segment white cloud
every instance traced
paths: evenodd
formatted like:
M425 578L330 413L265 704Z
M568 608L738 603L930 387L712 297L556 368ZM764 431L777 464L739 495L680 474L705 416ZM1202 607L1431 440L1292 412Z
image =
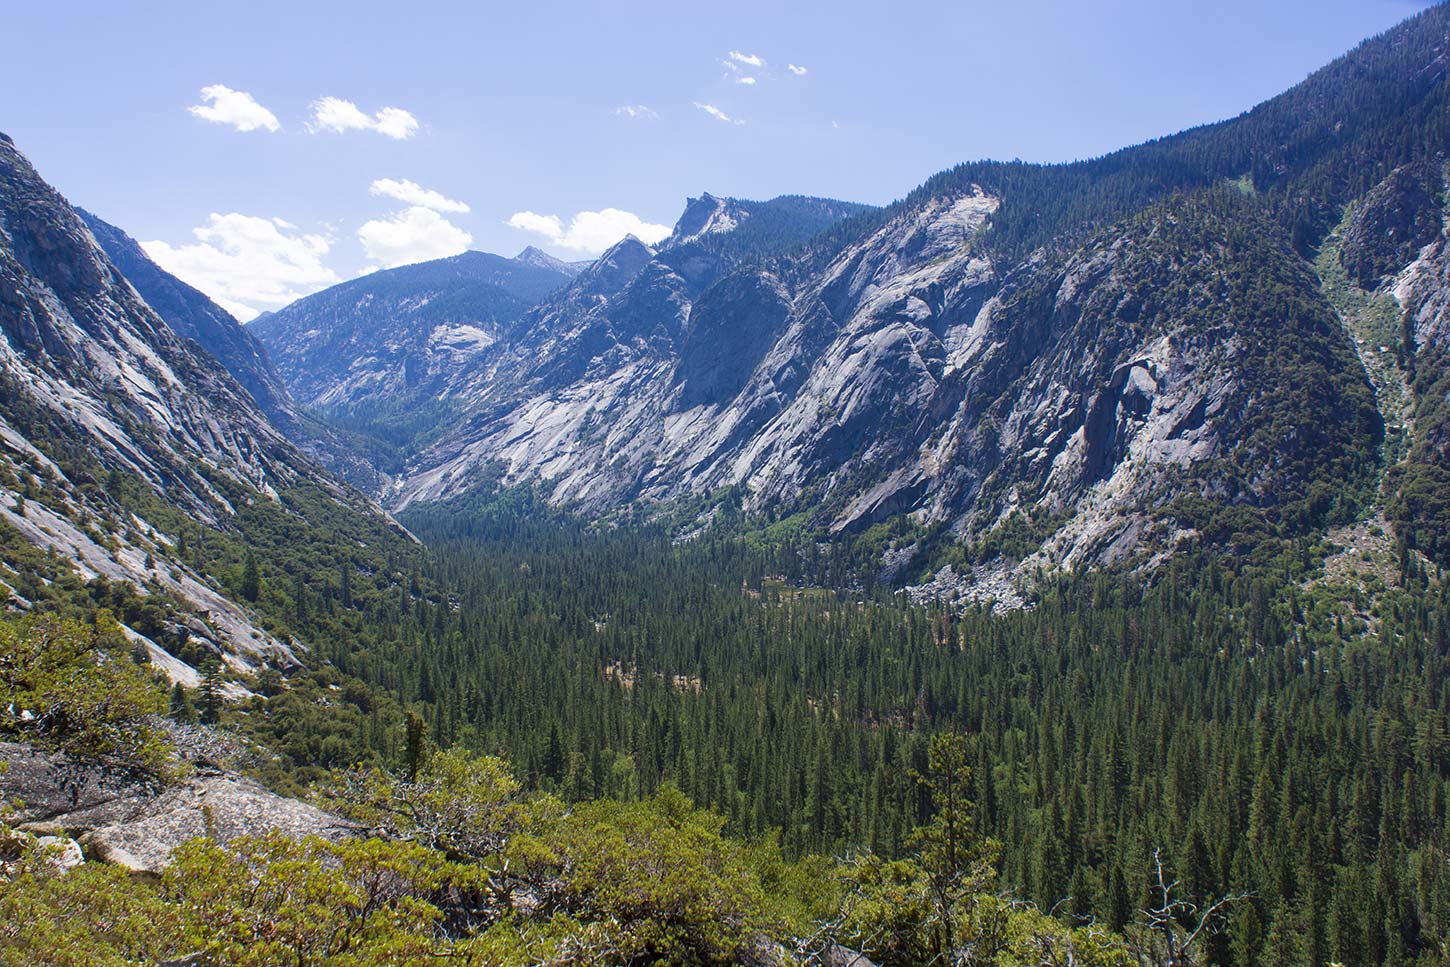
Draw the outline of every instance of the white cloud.
M552 244L560 248L597 255L628 235L633 235L649 245L666 238L672 230L667 226L645 222L633 213L613 208L606 208L599 211L582 211L575 214L566 227L558 215L544 215L529 211L516 212L506 223L511 227L543 236Z
M564 227L561 219L556 215L543 215L530 211L521 211L512 215L507 223L510 227L542 235L556 241L564 236Z
M659 120L658 112L643 104L621 106L614 111L616 115L638 120Z
M314 101L311 106L312 116L308 129L315 133L320 131L343 132L350 130L371 130L394 139L404 140L413 136L419 127L419 122L409 111L394 107L384 107L374 115L369 115L357 107L355 103L339 98L328 96Z
M793 64L788 64L788 70L793 74L797 76L803 76L809 72L806 67Z
M161 267L202 291L245 322L263 309L278 309L305 295L340 281L339 276L323 263L332 243L322 235L300 233L287 221L232 213L211 213L206 224L193 230L197 243L173 246L163 241L141 242L142 249Z
M200 94L201 100L207 103L190 106L187 110L195 116L211 122L230 125L236 130L245 132L261 129L276 133L280 128L280 123L273 113L261 105L247 92L233 90L223 85L218 84L202 87Z
M706 103L694 102L695 107L714 118L723 122L730 123L737 125L742 125L746 122L742 119L733 118L725 112L714 105Z
M754 86L757 82L756 78L752 76L744 76L736 79L736 83L749 86Z
M743 53L737 50L733 50L728 53L729 60L735 62L757 68L763 67L765 63L764 59L756 55Z
M466 213L471 209L466 203L451 199L434 190L427 189L410 180L397 180L384 178L375 180L371 185L369 190L371 195L392 198L410 206L423 207L439 212Z
M388 268L455 255L467 250L473 237L466 231L454 225L437 212L427 207L412 206L388 219L367 221L358 229L357 235L369 259L383 267Z

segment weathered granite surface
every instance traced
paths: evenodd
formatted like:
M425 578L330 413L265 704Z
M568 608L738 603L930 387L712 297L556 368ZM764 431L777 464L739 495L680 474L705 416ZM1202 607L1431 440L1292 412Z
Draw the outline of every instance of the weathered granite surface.
M90 857L119 864L140 872L158 873L169 864L173 851L187 841L207 835L225 843L240 836L280 832L292 837L319 836L335 838L351 835L354 828L344 820L308 804L273 793L251 779L216 769L200 768L172 786L161 789L70 763L66 759L14 743L0 743L0 800L10 801L15 810L9 821L16 829L34 834L75 837Z

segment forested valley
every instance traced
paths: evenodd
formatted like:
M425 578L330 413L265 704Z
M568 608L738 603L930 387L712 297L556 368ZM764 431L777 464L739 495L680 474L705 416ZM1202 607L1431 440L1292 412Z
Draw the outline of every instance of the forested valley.
M1000 886L1067 923L1124 931L1156 904L1157 857L1200 903L1231 896L1201 940L1206 964L1403 963L1440 956L1450 916L1446 870L1450 600L1439 577L1408 557L1400 585L1348 602L1306 580L1333 548L1301 541L1252 566L1207 552L1180 556L1151 582L1101 573L1047 577L1035 608L994 612L989 602L956 612L877 589L830 590L820 579L851 573L845 551L818 544L790 521L749 531L728 516L694 541L676 542L667 526L590 527L519 491L411 515L405 522L432 547L398 591L358 604L349 570L314 576L290 607L295 624L330 628L325 668L258 685L259 698L219 713L222 723L278 753L258 767L274 787L297 792L359 762L404 771L427 747L503 757L524 786L567 802L649 802L674 790L722 818L727 836L777 841L785 857L909 857L938 807L925 778L934 737L960 735L974 827L999 844ZM173 691L173 714L190 717L203 698Z

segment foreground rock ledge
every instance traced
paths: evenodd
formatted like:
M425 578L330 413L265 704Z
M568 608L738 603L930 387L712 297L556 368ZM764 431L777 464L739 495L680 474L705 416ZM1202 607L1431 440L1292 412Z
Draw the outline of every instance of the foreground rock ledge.
M76 838L92 857L139 872L158 873L168 866L175 849L193 839L207 835L222 843L243 836L280 832L295 839L313 835L336 840L354 834L355 828L347 821L302 802L275 794L249 778L217 770L198 769L195 774L159 791L129 780L118 779L21 744L0 743L0 800L20 804L8 822L20 830L40 835L64 835Z

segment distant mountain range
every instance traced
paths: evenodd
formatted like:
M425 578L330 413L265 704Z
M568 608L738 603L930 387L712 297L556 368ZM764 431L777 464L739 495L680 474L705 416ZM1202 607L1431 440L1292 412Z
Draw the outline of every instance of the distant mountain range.
M1383 513L1409 546L1450 563L1450 407L1446 403L1445 163L1450 12L1440 6L1371 41L1247 114L1075 165L976 162L941 173L887 209L796 195L759 202L707 195L689 199L671 235L654 247L628 237L591 263L566 263L531 247L512 259L479 252L373 273L304 298L243 328L197 291L160 271L123 232L87 214L82 223L6 143L12 180L30 198L26 226L49 225L66 244L32 244L10 231L10 370L45 416L92 434L115 460L177 490L175 502L203 515L212 497L187 467L208 461L252 487L326 467L396 508L514 485L540 485L555 504L603 517L629 506L730 506L856 542L889 581L932 581L944 592L1045 567L1152 561L1188 545L1251 553L1263 542L1307 536L1362 512ZM155 428L143 434L83 414L118 409ZM11 411L11 433L28 441L27 416Z
M429 416L392 437L406 458L384 500L394 507L452 498L499 484L541 483L555 502L595 516L643 502L729 498L770 519L801 515L813 526L870 543L885 576L919 580L948 562L967 574L1003 561L1020 575L1033 567L1141 560L1202 542L1247 551L1263 540L1292 538L1376 505L1398 522L1412 544L1442 555L1445 481L1439 397L1438 286L1430 263L1443 232L1447 11L1439 7L1366 44L1245 115L1076 165L981 162L944 172L884 211L805 197L758 203L706 195L689 201L671 236L653 248L629 238L530 308L457 298L426 323L395 307L381 323L356 299L345 317L331 290L283 311L292 324L258 331L281 360L338 327L356 341L309 355L304 397L330 405L366 398L373 421L393 407ZM1360 303L1389 297L1413 314L1409 329L1375 336ZM393 305L434 304L421 266L397 270ZM1390 379L1415 397L1413 419L1391 406ZM1366 346L1395 350L1402 367L1387 373ZM1386 425L1394 443L1414 428L1403 465L1385 442ZM1353 291L1329 284L1326 252ZM892 538L867 536L888 523Z

